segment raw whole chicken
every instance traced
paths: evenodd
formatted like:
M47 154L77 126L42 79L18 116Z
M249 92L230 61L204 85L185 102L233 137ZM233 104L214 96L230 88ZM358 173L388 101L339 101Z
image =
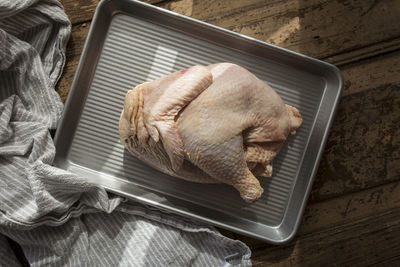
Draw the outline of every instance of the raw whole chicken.
M261 197L263 190L256 176L270 177L272 173L271 163L290 133L294 134L296 129L301 125L302 119L297 109L285 104L274 90L264 82L242 67L229 63L220 63L207 66L194 66L186 70L179 71L152 81L141 84L126 93L124 106L119 123L119 132L121 141L132 155L156 169L172 176L199 183L224 183L234 186L246 202L253 202Z

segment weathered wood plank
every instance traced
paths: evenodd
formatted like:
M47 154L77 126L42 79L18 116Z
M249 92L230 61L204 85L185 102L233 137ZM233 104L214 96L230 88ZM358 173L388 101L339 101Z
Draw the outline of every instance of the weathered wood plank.
M194 17L232 30L241 25L247 25L249 19L264 21L267 25L250 35L256 38L277 44L284 47L313 56L317 56L335 64L343 64L395 50L400 49L400 28L395 30L385 25L396 25L392 23L396 18L393 13L400 11L400 2L387 1L371 8L367 15L361 16L371 1L365 1L354 5L358 11L354 13L348 5L338 3L338 1L331 1L328 6L312 1L300 11L293 1L281 1L267 2L259 0L247 1L230 1L229 5L221 1L204 1L194 2L190 0L182 0L180 1L162 1L158 5L176 12ZM81 10L76 8L77 2L69 0L63 0L67 13L74 23L90 20L98 0L88 0ZM337 20L337 25L341 25L337 33L327 39L320 32L327 34L333 31L331 23L327 25L315 22L311 22L319 29L313 29L309 26L300 27L302 20L298 19L299 26L294 26L297 19L292 20L289 24L285 21L278 19L287 16L296 18L296 14L305 18L316 16L322 21L329 20ZM354 17L354 31L349 31L350 22L339 20L341 16ZM292 31L303 33L294 34L296 38L290 38L285 42L279 40L286 35L292 35ZM351 38L353 46L347 42L339 43L342 38ZM254 15L246 15L250 11L259 12L258 17ZM379 19L379 23L369 17L375 14ZM304 47L314 53L305 52L300 46ZM229 18L234 21L230 24L224 21ZM295 49L292 45L298 45L300 49ZM317 43L311 47L309 43ZM244 30L237 31L246 34ZM365 24L367 21L374 25ZM316 8L320 6L321 12ZM332 10L330 5L335 5ZM156 3L161 1L152 0ZM269 9L263 12L265 8ZM265 15L265 18L259 17Z
M400 153L398 149L400 145L400 131L398 126L400 122L400 51L344 66L342 70L345 81L344 95L339 105L338 112L333 124L311 194L311 201L318 201L332 197L372 187L400 179Z
M252 261L254 266L296 266L300 265L305 266L366 266L388 262L399 264L400 230L400 209L396 209L387 212L378 214L325 230L305 235L285 246L257 249L252 250Z
M333 124L314 184L311 196L311 201L317 201L359 190L372 187L400 179L400 127L400 86L400 82L386 84L363 92L347 96L341 99L337 115Z
M65 11L69 18L72 24L76 24L77 23L91 20L93 16L96 7L100 1L101 0L59 0L63 6Z
M372 0L360 1L362 0L347 1L337 0L333 1L317 0L261 1L244 1L236 0L227 2L221 1L206 0L202 1L182 0L160 4L160 6L182 14L186 15L271 43L314 57L323 58L395 38L400 37L400 27L398 27L398 15L400 11L400 2L396 0L378 1Z
M71 22L73 24L90 21L92 18L96 7L101 0L59 0L64 7L66 14L68 15ZM153 4L158 3L164 1L162 0L142 0L140 1L145 2Z
M214 1L212 0L195 1L191 0L180 0L174 1L163 2L156 5L187 16L196 18L202 20L207 20L208 22L212 22L248 11L264 7L266 4L270 4L277 1L253 0L230 0L229 2L221 0Z
M396 182L376 188L347 195L308 206L305 212L297 237L287 245L277 247L265 244L259 241L241 236L233 235L239 239L248 244L253 252L252 260L255 266L268 266L272 265L285 266L290 266L302 264L306 266L328 264L334 259L337 266L346 266L353 264L364 266L368 264L383 264L387 262L399 263L399 253L396 249L400 242L400 183ZM394 218L392 214L397 214ZM380 248L375 248L378 244Z
M395 182L376 187L370 189L349 194L325 201L308 205L306 208L299 231L299 235L307 234L318 231L327 229L345 223L350 223L355 220L365 217L372 216L381 212L400 209L400 181Z
M77 59L73 56L79 56L82 52L85 41L91 24L90 22L86 22L88 23L84 23L72 26L71 36L67 46L67 50L66 53L70 58L67 60L75 60Z
M73 26L70 39L67 46L66 57L67 57L66 64L64 68L63 73L57 85L56 90L59 94L63 102L65 102L67 96L71 85L74 74L76 70L83 47L90 25L90 23L83 23L78 25Z
M77 67L78 61L76 60L67 61L63 71L63 73L56 87L56 90L60 96L62 102L65 102L67 98L75 72Z
M392 83L400 82L400 51L396 52L388 53L384 55L346 65L341 68L345 83L342 95L343 96L356 93L373 88Z
M344 52L323 58L321 59L337 66L343 66L343 65L369 58L375 57L383 54L395 51L400 50L400 37L398 37L393 39L379 42L362 47L355 50Z

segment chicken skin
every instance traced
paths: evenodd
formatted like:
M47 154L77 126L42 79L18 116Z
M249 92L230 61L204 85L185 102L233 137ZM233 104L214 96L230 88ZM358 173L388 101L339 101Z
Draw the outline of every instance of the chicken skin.
M242 67L229 63L219 63L208 66L194 66L186 70L179 71L152 81L144 83L131 90L126 94L124 106L119 123L119 132L121 141L131 154L152 167L167 174L193 182L206 183L223 183L234 186L246 202L254 202L262 195L263 190L256 176L270 177L272 173L271 161L277 154L290 133L294 134L303 121L297 108L285 104L276 92L264 82Z

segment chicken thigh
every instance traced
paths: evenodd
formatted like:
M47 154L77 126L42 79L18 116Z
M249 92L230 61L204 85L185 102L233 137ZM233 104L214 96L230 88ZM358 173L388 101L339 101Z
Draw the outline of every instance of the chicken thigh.
M229 63L219 63L208 66L195 66L140 85L127 93L119 124L119 130L121 141L133 155L149 165L167 174L190 181L204 183L224 183L234 186L246 202L253 202L261 196L263 189L255 176L272 176L271 162L279 151L289 134L294 132L301 125L302 119L297 109L285 104L274 90L264 82L242 67Z

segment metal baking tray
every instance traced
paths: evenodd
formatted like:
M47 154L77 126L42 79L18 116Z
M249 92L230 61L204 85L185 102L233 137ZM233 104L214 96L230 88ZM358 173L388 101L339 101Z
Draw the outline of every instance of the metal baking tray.
M342 77L338 69L332 65L193 19L146 4L130 0L107 0L101 2L97 7L66 104L64 114L55 136L56 154L55 165L75 173L113 192L172 213L176 213L245 235L276 244L287 242L295 235L307 200L342 88ZM206 65L218 62L233 62L246 68L273 87L285 102L298 108L305 120L295 135L290 137L273 163L274 173L272 178L259 178L265 191L261 199L252 204L245 203L233 187L226 185L212 185L192 183L165 175L141 163L128 153L119 142L118 122L126 91L143 82L197 64Z

